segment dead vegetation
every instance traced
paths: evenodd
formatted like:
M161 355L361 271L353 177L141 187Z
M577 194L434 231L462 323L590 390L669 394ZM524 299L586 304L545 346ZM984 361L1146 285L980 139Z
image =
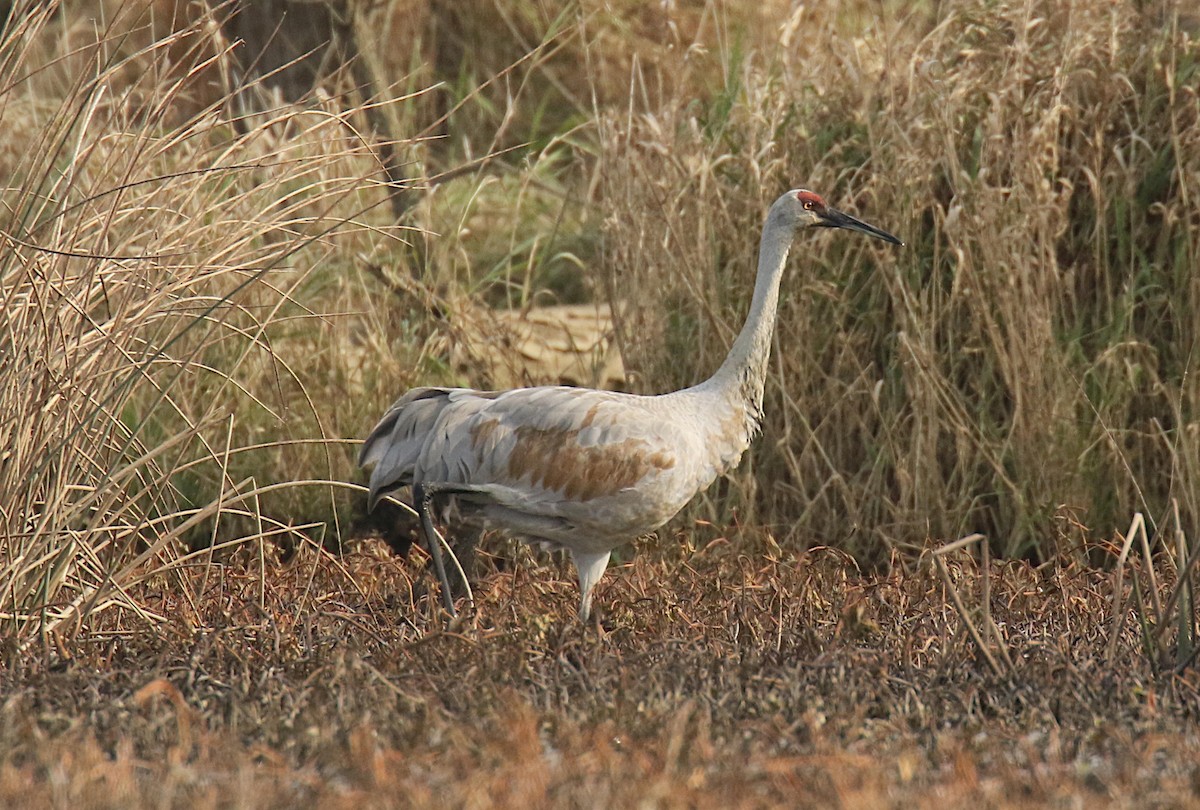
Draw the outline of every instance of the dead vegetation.
M601 177L607 232L603 265L610 285L641 305L623 314L625 364L661 391L702 378L720 359L743 318L762 200L789 184L804 183L889 228L910 243L896 254L869 243L802 240L790 295L781 304L774 375L769 378L765 436L729 504L750 521L780 524L789 544L827 543L876 558L906 544L982 531L1003 555L1046 555L1055 522L1075 515L1096 533L1115 532L1138 510L1164 521L1176 496L1189 526L1200 518L1193 483L1196 326L1192 269L1200 252L1200 215L1194 185L1200 165L1200 103L1197 98L1198 33L1177 3L1113 7L981 2L941 3L937 20L919 3L871 14L853 36L844 28L852 15L806 4L763 45L728 61L723 84L705 103L686 97L655 101L641 95L600 119L606 167Z
M650 550L609 573L598 594L606 616L601 634L570 621L576 596L559 570L522 561L478 584L476 614L446 632L423 598L412 601L409 566L374 545L337 559L306 548L286 566L261 572L248 549L220 564L183 572L195 601L148 581L137 595L173 621L153 631L111 612L74 643L29 653L3 673L0 801L31 806L545 806L962 806L1020 807L1082 800L1094 806L1175 806L1192 800L1200 771L1200 743L1193 723L1200 706L1200 682L1193 668L1155 677L1128 625L1107 662L1109 576L1081 566L994 563L988 584L992 616L1011 671L993 672L952 604L951 588L971 612L980 609L981 573L968 549L944 555L950 586L934 573L929 555L864 576L844 554L825 547L792 557L766 546L751 553L699 526L711 540L693 551Z
M354 3L353 31L388 33L391 50L362 49L380 94L377 107L340 85L245 114L227 60L237 48L195 4L149 4L189 12L165 30L144 1L16 2L0 45L0 539L0 803L34 807L511 805L874 806L1176 805L1194 802L1200 780L1197 732L1197 395L1200 118L1197 18L1181 3L597 3ZM421 560L397 560L364 538L353 446L383 407L408 386L570 378L656 392L696 381L715 368L743 317L763 203L801 183L903 235L910 247L884 259L867 244L804 240L783 304L763 437L734 478L717 486L657 541L636 549L599 586L604 632L575 625L573 579L520 546L485 541L475 613L448 630L425 599ZM416 203L398 221L381 167L379 116L385 114ZM541 319L548 304L604 314L557 332ZM481 32L507 31L502 46L470 48Z

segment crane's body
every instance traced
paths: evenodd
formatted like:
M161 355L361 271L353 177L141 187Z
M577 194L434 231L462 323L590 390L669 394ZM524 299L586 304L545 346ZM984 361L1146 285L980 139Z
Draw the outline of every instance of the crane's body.
M463 517L505 530L525 540L568 550L577 566L581 590L580 616L588 618L592 589L605 570L611 551L621 543L659 528L718 477L734 468L760 428L766 370L782 275L794 231L804 225L851 228L899 244L893 236L827 207L818 195L802 190L786 192L771 208L762 236L758 272L749 317L722 366L708 381L657 397L559 386L524 388L493 392L459 388L420 388L409 391L388 410L365 442L358 463L374 467L370 480L370 508L389 491L410 485L439 574L447 609L454 611L428 509L436 496L453 496Z

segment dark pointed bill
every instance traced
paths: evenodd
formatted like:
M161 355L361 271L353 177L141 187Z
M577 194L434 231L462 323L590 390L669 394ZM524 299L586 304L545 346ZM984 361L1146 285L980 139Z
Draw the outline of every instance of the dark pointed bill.
M829 206L822 214L822 220L819 224L820 227L829 227L840 228L857 231L893 244L902 246L904 243L896 237L885 231Z

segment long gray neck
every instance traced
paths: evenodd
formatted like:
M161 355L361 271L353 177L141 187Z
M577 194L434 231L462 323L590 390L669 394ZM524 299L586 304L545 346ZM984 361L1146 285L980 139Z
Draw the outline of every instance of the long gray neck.
M767 362L769 358L777 311L780 283L795 229L793 224L785 222L779 212L771 210L761 237L757 275L749 313L746 321L724 362L711 379L711 383L747 405L747 414L753 419L752 429L756 429L761 418Z

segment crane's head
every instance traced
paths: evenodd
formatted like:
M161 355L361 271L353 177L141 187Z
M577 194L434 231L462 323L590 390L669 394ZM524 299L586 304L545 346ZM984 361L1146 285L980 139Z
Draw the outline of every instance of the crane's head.
M772 207L771 218L780 217L783 223L795 228L816 227L841 228L860 232L896 245L904 245L901 240L889 233L829 206L820 195L805 189L797 189L786 192Z

